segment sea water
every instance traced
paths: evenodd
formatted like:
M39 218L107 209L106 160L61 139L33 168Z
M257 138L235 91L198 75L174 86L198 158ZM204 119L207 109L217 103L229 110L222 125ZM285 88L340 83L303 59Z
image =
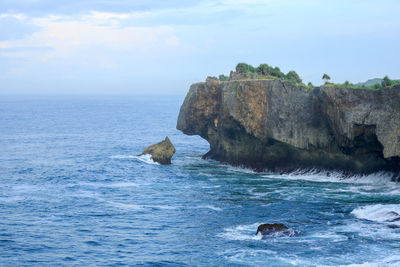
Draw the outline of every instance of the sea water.
M340 174L319 172L299 172L283 175L265 172L257 173L247 169L233 167L200 157L209 150L208 143L196 136L186 136L175 129L178 112L184 96L1 96L0 101L0 266L112 266L123 265L162 266L400 266L400 222L389 223L395 212L400 213L400 186L383 173L361 177L341 178ZM157 165L147 156L138 157L145 147L162 140L168 135L177 149L170 166ZM262 239L254 234L260 223L284 223L298 234L291 237L275 236Z

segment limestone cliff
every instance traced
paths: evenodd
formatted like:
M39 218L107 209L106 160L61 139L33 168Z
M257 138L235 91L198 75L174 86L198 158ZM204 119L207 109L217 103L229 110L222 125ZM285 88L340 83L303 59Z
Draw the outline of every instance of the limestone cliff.
M288 82L273 79L233 80L223 82L210 78L206 82L198 83L192 85L180 110L177 128L187 135L199 135L210 143L210 151L204 156L235 165L249 166L257 170L290 171L296 169L309 169L313 168L343 171L349 173L369 173L381 170L399 172L400 168L400 86L375 91L329 86L318 87L311 90L301 86L295 86Z

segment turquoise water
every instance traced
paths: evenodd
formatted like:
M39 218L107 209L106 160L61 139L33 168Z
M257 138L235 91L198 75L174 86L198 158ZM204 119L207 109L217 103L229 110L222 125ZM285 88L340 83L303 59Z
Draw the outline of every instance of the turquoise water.
M177 115L183 97L98 97L81 96L37 97L0 97L0 266L97 265L106 266L127 265L162 266L400 266L400 229L395 228L400 222L389 223L390 211L400 212L400 187L384 174L342 179L336 174L315 173L282 175L267 173L255 173L249 170L227 166L211 160L202 160L200 156L208 151L208 144L198 137L185 136L175 129ZM178 149L171 166L155 165L149 158L136 156L148 145L161 141L167 134ZM259 223L281 222L299 233L294 237L272 237L261 240L255 233Z

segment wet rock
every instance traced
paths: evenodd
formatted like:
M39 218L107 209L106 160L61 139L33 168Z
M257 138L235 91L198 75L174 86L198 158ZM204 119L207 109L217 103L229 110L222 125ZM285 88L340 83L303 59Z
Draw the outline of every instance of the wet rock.
M293 230L289 229L286 225L279 223L276 223L272 224L262 224L258 226L257 230L256 235L260 232L263 237L272 236L282 235L285 236L292 236L296 233Z
M395 222L400 221L400 214L396 213L398 212L390 211L392 212L388 212L387 215L391 216L392 218L386 221L389 222Z
M139 156L147 154L150 154L153 161L157 162L164 165L171 164L171 159L174 154L176 151L175 147L173 145L167 135L164 141L161 142L150 146L145 149Z

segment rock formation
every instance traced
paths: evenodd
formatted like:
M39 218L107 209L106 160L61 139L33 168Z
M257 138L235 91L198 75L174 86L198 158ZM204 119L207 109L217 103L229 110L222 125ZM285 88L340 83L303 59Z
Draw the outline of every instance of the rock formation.
M292 171L298 169L318 169L342 171L349 174L358 173L362 174L383 171L400 172L400 86L378 90L365 90L342 87L324 86L311 89L301 86L296 86L289 82L274 79L232 80L221 82L214 78L208 78L206 82L196 83L192 85L181 107L176 128L189 135L199 135L210 143L210 150L204 157L236 165L246 166L261 171L265 169L282 172Z
M256 236L259 232L263 237L274 236L280 236L278 235L285 236L291 236L295 235L295 231L294 231L290 229L285 225L280 223L276 223L272 224L262 224L258 226L256 234Z
M168 137L166 137L165 140L159 143L150 146L145 149L142 154L139 155L139 156L147 154L151 154L153 161L157 162L164 165L169 164L171 164L171 159L174 154L176 151L175 147L173 145Z

